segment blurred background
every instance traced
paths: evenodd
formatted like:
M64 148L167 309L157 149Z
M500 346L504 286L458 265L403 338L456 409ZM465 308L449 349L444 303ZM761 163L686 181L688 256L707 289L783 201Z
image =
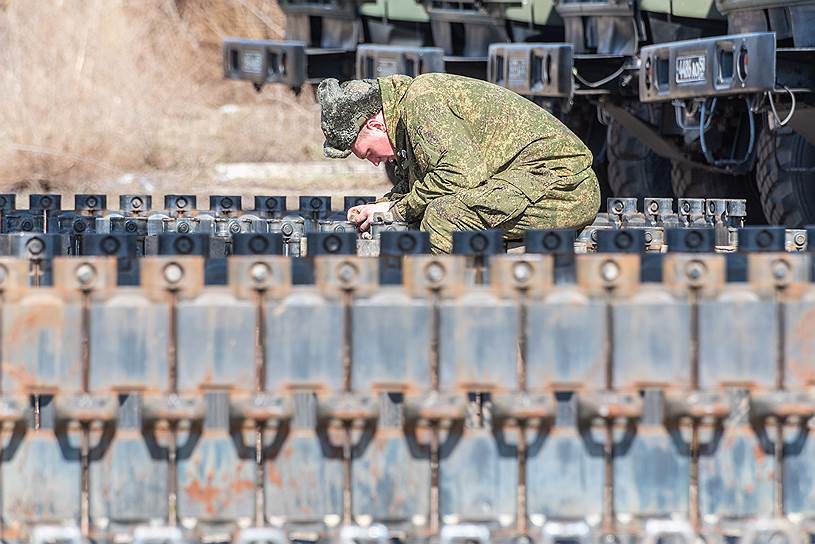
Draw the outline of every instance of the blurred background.
M276 39L284 36L285 17L273 0L0 0L0 192L192 192L203 193L230 190L250 193L272 185L284 193L302 194L304 185L313 184L343 192L380 190L387 183L380 172L369 165L340 161L322 162L319 108L308 85L298 95L282 85L267 85L259 94L250 86L223 79L222 40L229 36ZM281 164L258 170L227 166L233 163L260 162L290 163L294 161L321 161L294 169Z

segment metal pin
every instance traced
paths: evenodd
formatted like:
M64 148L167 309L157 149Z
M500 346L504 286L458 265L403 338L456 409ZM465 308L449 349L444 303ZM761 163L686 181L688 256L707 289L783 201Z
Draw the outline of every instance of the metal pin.
M177 461L177 426L175 422L170 422L168 453L168 524L174 526L178 524L177 507L178 500ZM175 291L170 291L170 313L168 337L168 352L170 393L177 394L177 295ZM165 269L165 275L168 270L176 272L168 265ZM166 279L172 283L171 278Z
M343 366L343 384L345 392L350 393L352 388L352 350L353 334L352 303L352 290L344 289L342 293L344 328L342 352ZM344 422L343 453L343 523L349 526L352 522L352 422Z
M90 452L90 429L88 423L82 423L80 430L81 436L80 440L81 480L80 509L80 532L86 539L89 535L90 521L90 476L89 458ZM88 291L84 291L82 295L81 321L82 383L82 392L86 394L90 392L89 387L90 363L90 295ZM89 268L80 266L82 273L77 276L80 281L85 278Z
M701 518L699 484L699 458L700 454L699 421L691 420L691 437L689 467L689 518L692 528L698 533L701 528ZM690 330L690 378L692 391L698 391L699 385L699 324L698 287L690 287L689 292Z
M440 527L440 490L439 486L440 472L440 432L437 424L433 424L431 431L430 456L430 534L438 534ZM440 327L440 313L439 302L440 294L438 289L431 289L431 300L432 308L430 329L431 333L429 358L430 362L431 384L432 390L437 393L440 387L439 365Z
M776 416L775 421L774 460L775 464L774 477L774 515L778 518L784 517L784 419ZM777 332L776 355L776 368L775 385L777 390L783 390L785 386L785 334L786 330L785 313L785 303L784 299L785 285L777 285L776 290L776 310ZM783 274L779 274L774 271L775 277L780 280Z
M518 421L518 477L516 531L519 536L528 534L528 524L526 470L527 445L526 440L526 426L524 421ZM519 300L519 328L516 370L518 378L518 390L523 392L527 391L527 367L526 360L528 339L526 332L527 321L526 288L521 286L518 290ZM528 274L531 275L531 269Z
M613 533L615 524L614 497L614 421L608 418L605 423L604 458L604 477L602 511L602 523L603 531L609 534ZM606 320L606 332L605 345L606 349L605 372L605 386L610 392L613 388L613 376L614 364L613 345L614 329L612 297L614 287L609 285L606 289L606 302L605 306ZM603 277L607 280L607 273L610 268L603 265ZM619 273L619 267L615 264L615 278Z
M255 525L259 527L265 525L265 495L264 490L265 470L263 446L264 442L264 428L262 422L255 422L255 460L256 464L255 479ZM255 392L262 392L264 388L266 371L266 363L263 302L264 298L264 293L262 289L256 289L257 298L256 315L255 358L256 375ZM256 273L253 268L253 275Z

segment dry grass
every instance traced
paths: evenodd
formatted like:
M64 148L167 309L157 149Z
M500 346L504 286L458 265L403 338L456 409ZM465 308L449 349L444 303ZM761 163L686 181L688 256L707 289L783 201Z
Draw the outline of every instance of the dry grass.
M196 175L218 162L287 161L320 157L318 110L308 88L299 98L281 87L268 87L259 95L247 83L223 81L220 48L223 37L237 35L261 38L281 38L284 18L273 1L257 0L0 0L0 190L47 190L68 192L93 189L132 171L149 173L168 170Z

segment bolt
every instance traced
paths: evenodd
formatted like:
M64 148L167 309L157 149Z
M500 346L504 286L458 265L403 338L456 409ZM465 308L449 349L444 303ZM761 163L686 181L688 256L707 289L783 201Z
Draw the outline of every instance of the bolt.
M229 232L232 234L236 234L241 232L241 227L239 223L237 222L231 222L229 225Z
M768 230L761 230L757 235L755 240L756 244L759 248L766 248L770 246L773 240L772 233Z
M785 261L781 260L777 260L772 263L771 268L772 274L775 279L780 281L785 279L788 275L790 271L790 265Z
M402 234L397 240L396 244L399 250L405 253L410 253L416 249L417 243L416 239L412 235L408 234Z
M559 234L554 232L548 232L543 236L542 243L543 246L546 250L553 251L558 248L561 242L561 238Z
M183 198L178 198L176 201L176 208L181 209L182 209L186 208L188 203L186 199L182 197Z
M177 224L177 229L176 229L178 233L189 233L190 231L190 224L186 222L182 222Z
M193 250L194 244L191 238L187 236L179 236L174 242L174 248L178 254L184 255L189 254Z
M284 223L281 228L281 231L284 236L290 236L292 235L294 230L293 226L289 223Z
M482 234L478 233L472 236L470 240L470 246L472 250L478 253L485 251L488 245L488 240L486 236Z
M512 271L513 277L518 283L525 283L529 281L533 274L533 270L529 263L525 262L519 262L514 264Z
M233 202L231 198L227 197L224 198L220 200L220 207L223 209L228 209L232 207L233 206Z
M134 221L127 221L125 224L125 230L130 233L134 233L138 230L138 226L136 222Z
M142 207L143 203L142 199L138 197L134 197L131 201L131 208L136 209L138 209Z
M446 275L446 271L444 267L441 263L436 262L432 262L428 264L425 270L425 276L428 281L432 283L439 283L444 280Z
M38 255L42 253L45 247L44 242L39 238L33 238L26 244L26 248L31 255Z
M647 243L651 243L653 240L653 234L650 232L648 232L646 231L644 236L646 244Z
M323 248L327 253L332 254L339 252L342 246L342 240L337 236L332 234L323 239Z
M653 201L649 203L648 208L651 213L657 213L659 210L659 206L658 202L654 201Z
M268 278L271 273L271 271L268 265L264 263L256 263L251 266L250 275L253 281L257 283L264 283Z
M45 196L41 198L40 203L41 207L46 209L51 207L52 203L52 201L51 197Z
M95 197L91 196L86 199L86 206L90 208L94 208L96 207L98 203L98 199Z
M96 276L96 272L95 268L91 265L87 263L83 263L76 269L75 274L77 281L82 285L87 286L94 280Z
M622 202L620 201L615 201L613 204L613 211L616 213L620 213L624 210L624 206Z
M176 284L181 281L184 275L184 272L181 266L176 263L171 263L166 265L163 271L163 274L166 281L171 284Z
M337 269L337 277L340 282L345 284L349 284L356 278L358 273L357 268L353 264L349 263L344 263Z
M253 254L261 254L266 252L268 248L269 244L266 238L259 235L251 237L248 244L249 248Z
M703 241L703 235L697 231L691 231L686 234L685 241L685 245L690 248L693 249L700 247Z
M621 231L617 233L614 239L614 244L616 248L623 250L629 249L634 243L634 239L631 233L625 231Z
M612 261L606 261L601 265L600 272L601 276L604 281L609 282L613 282L618 278L620 274L620 270L619 266L616 262Z
M115 237L111 236L107 236L100 242L100 248L104 254L110 255L115 254L119 250L120 246L120 242Z
M794 236L794 241L795 245L799 246L803 246L806 242L806 235L803 233L796 233Z
M699 261L691 261L686 265L685 272L688 279L695 282L701 279L706 272L706 266L703 262Z
M605 544L619 544L619 540L618 539L615 535L609 533L602 535L602 543Z
M691 207L689 202L683 202L682 207L682 211L686 213L688 213L691 211Z

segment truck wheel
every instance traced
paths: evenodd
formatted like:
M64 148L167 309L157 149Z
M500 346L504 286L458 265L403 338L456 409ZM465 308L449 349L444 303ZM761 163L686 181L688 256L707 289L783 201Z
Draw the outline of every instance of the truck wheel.
M729 176L691 167L683 163L673 162L671 170L671 181L675 195L679 198L744 198L741 176Z
M608 124L607 139L608 170L608 181L614 196L623 197L674 197L670 181L670 161L659 156L632 134L616 122L612 121Z
M771 223L791 227L801 227L815 223L815 147L803 137L787 127L776 130L765 129L761 132L758 142L756 176L761 203L765 213Z

